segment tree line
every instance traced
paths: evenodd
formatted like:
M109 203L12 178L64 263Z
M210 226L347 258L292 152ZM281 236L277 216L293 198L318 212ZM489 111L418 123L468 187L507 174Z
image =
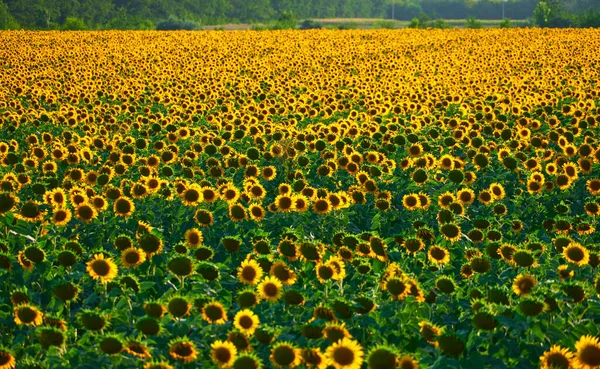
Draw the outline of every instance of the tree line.
M463 19L470 17L481 19L502 19L503 16L512 19L524 19L537 17L550 25L554 18L566 19L565 14L575 14L600 6L600 0L330 0L122 0L0 0L0 29L24 28L29 29L55 29L63 27L79 29L83 28L100 29L154 29L159 22L169 19L185 20L202 25L233 23L258 23L271 21L285 14L292 14L297 20L317 18L381 18L403 20L410 20L426 13L430 18Z

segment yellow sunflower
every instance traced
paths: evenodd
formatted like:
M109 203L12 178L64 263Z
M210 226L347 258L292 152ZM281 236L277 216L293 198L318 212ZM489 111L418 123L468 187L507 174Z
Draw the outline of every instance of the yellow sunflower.
M242 262L241 266L238 269L238 275L237 273L238 278L242 283L250 285L254 285L261 280L263 275L263 271L259 264L253 259L249 259Z
M93 260L89 261L86 265L87 265L86 270L90 275L94 279L100 279L101 283L106 283L111 281L116 277L118 273L118 269L116 265L111 258L105 259L103 254L100 253L95 255Z
M256 329L260 323L260 321L258 317L255 313L248 309L245 309L240 311L235 315L234 320L234 326L245 334L250 335L254 334Z
M600 365L600 343L599 338L588 335L582 337L576 342L575 347L577 351L574 359L575 367L579 369L597 369Z
M220 367L218 368L225 368L230 366L235 360L237 356L238 351L236 347L232 342L228 341L222 341L218 340L211 344L211 357L214 363Z
M345 337L332 345L327 349L325 354L327 358L329 365L334 366L335 369L360 369L363 362L364 353L362 348L358 342Z
M282 283L276 277L268 276L259 283L257 287L258 292L261 298L270 302L274 302L278 300L281 296L282 288Z

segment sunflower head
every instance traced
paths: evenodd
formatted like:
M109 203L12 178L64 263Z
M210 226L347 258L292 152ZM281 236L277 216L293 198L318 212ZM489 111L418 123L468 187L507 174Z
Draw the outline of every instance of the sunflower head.
M196 347L194 343L187 338L177 338L169 342L169 354L173 359L182 361L185 364L191 363L196 359L198 352L196 351Z
M326 351L326 356L329 364L337 368L348 369L359 369L363 362L363 350L358 342L347 338L343 338L330 346Z
M369 354L367 356L367 362L370 369L377 369L396 368L398 363L398 356L395 350L389 346L383 345L379 345L370 350Z
M221 368L225 367L229 367L235 360L237 356L237 350L236 346L232 343L228 341L216 341L211 344L211 357L214 363Z
M293 368L300 365L302 359L300 350L291 344L287 342L279 342L273 346L270 357L271 361L275 367L282 368L284 367Z

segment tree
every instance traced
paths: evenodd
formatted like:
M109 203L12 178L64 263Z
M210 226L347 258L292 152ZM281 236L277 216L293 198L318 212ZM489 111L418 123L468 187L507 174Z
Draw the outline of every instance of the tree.
M6 30L17 29L21 27L11 14L7 5L1 0L0 1L0 30Z

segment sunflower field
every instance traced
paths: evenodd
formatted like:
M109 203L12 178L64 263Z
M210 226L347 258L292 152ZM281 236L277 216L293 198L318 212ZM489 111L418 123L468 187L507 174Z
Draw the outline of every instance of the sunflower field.
M0 369L27 368L333 368L337 369L448 368L600 368L600 230L600 30L491 29L479 30L160 32L147 31L61 32L0 31L0 281Z

